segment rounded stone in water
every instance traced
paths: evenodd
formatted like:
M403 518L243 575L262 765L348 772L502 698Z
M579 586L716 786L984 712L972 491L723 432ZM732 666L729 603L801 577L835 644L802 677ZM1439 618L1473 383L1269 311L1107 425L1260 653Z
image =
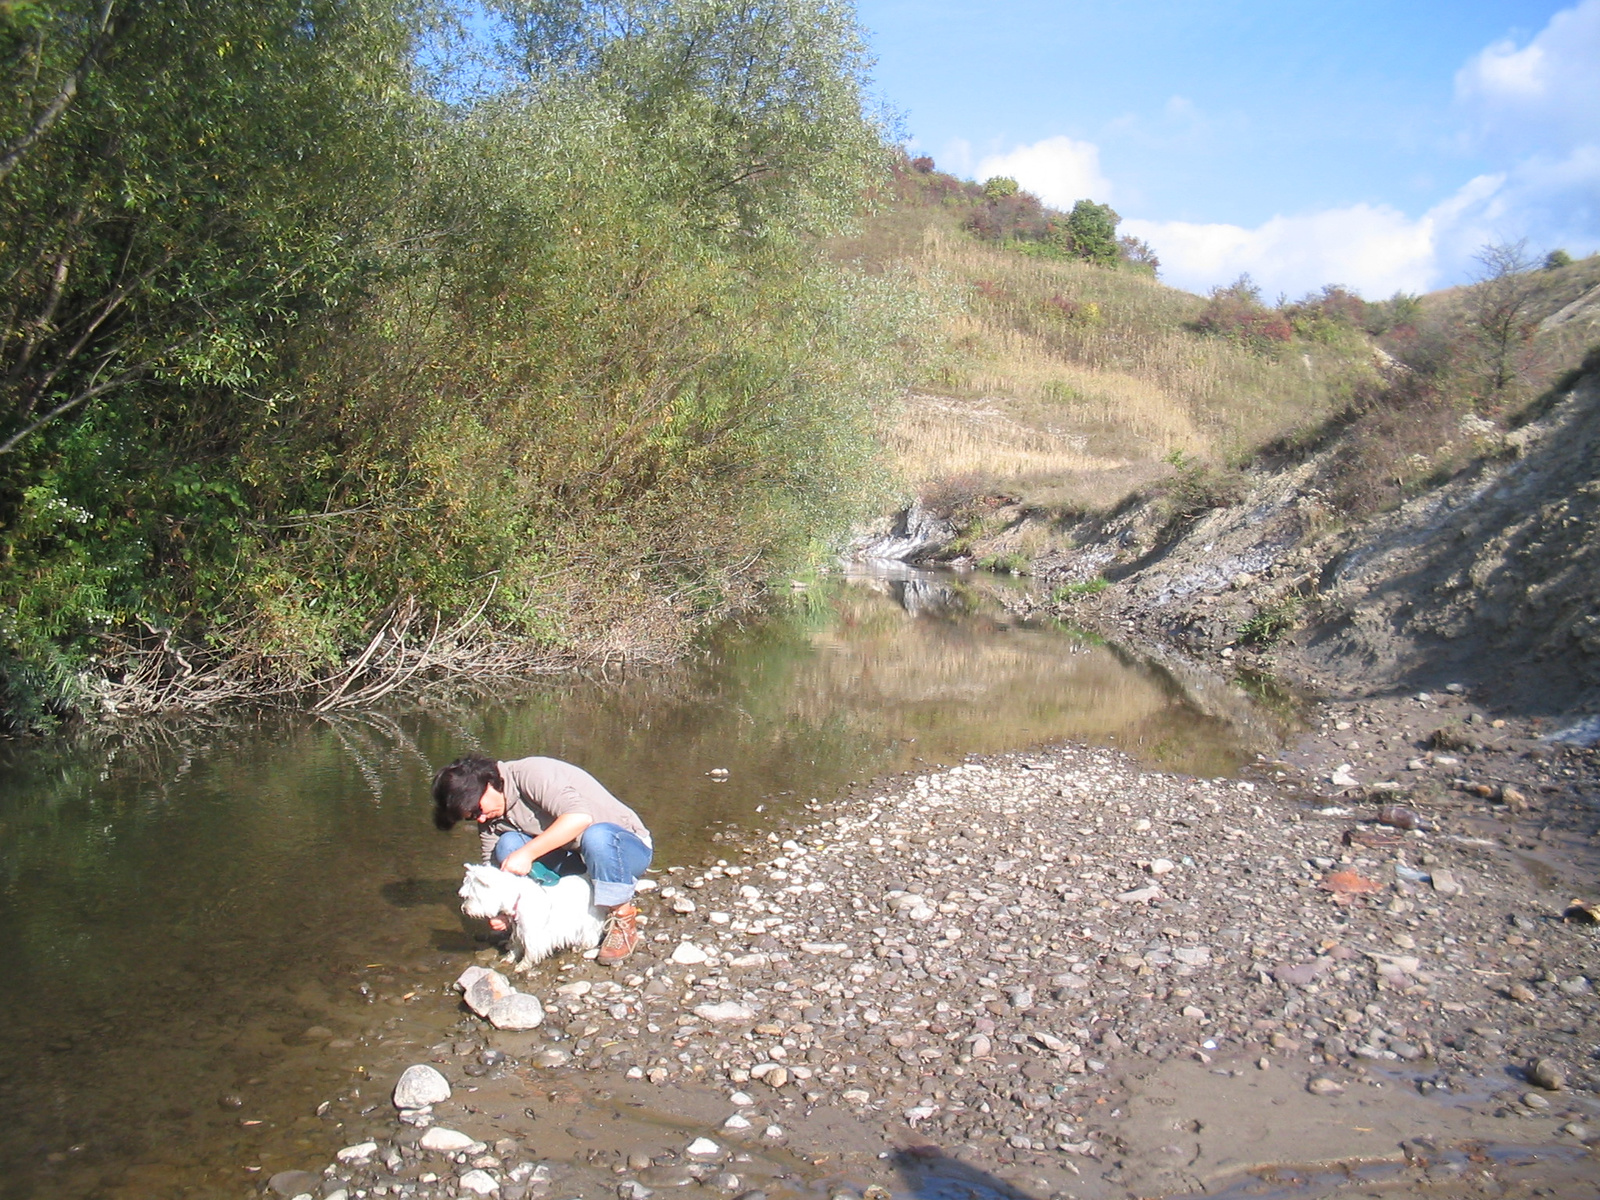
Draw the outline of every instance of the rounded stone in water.
M494 1002L486 1014L488 1020L498 1029L509 1031L527 1031L538 1027L544 1020L544 1010L536 997L522 993L513 993Z
M448 1081L437 1069L425 1064L416 1064L409 1067L403 1072L394 1089L393 1100L396 1107L402 1109L420 1109L449 1099L452 1093Z

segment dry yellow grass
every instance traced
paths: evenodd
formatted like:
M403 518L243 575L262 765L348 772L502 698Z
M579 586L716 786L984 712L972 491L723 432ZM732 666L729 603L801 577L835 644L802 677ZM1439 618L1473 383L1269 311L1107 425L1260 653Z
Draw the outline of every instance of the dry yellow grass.
M888 214L855 245L863 259L899 262L949 301L940 354L929 365L925 385L909 396L885 434L905 478L915 487L959 474L979 476L1031 499L1084 500L1083 481L1097 473L1143 479L1172 451L1222 460L1325 415L1360 372L1372 369L1363 350L1296 344L1273 355L1187 329L1205 301L1140 274L1029 256L979 243L955 227L951 210L929 208Z

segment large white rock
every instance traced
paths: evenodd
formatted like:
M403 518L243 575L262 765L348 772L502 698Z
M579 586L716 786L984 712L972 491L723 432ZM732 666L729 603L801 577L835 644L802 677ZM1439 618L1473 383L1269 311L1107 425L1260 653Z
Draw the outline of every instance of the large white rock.
M418 1141L419 1146L426 1150L443 1153L452 1153L472 1149L483 1145L468 1135L455 1130L437 1126L427 1130Z
M416 1064L407 1068L395 1086L393 1100L396 1107L402 1109L418 1109L450 1099L451 1087L443 1075L433 1067L425 1064Z
M335 1154L339 1162L346 1164L365 1163L377 1152L377 1145L373 1140L341 1148Z
M536 997L522 993L513 993L494 1002L484 1015L498 1029L510 1031L524 1031L536 1028L543 1022L545 1014L541 1004Z
M499 1183L484 1170L474 1169L463 1174L458 1181L458 1187L462 1190L481 1196L488 1196L496 1194L499 1190Z
M454 987L459 991L464 993L470 988L472 984L485 975L493 973L491 969L480 965L472 965L465 969L455 982Z
M698 965L706 963L710 958L705 951L693 943L686 942L681 944L675 949L670 957L671 962L681 965Z

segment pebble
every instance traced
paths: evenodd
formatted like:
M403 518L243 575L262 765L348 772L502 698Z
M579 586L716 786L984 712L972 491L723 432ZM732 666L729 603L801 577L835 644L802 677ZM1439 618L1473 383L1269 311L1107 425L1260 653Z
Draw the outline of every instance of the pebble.
M481 1196L495 1195L500 1189L498 1181L486 1171L479 1169L473 1169L460 1176L457 1185L460 1189Z
M680 965L701 965L709 962L709 955L697 945L689 942L683 942L675 949L670 957L672 963Z
M1540 1058L1532 1063L1527 1072L1527 1078L1537 1086L1552 1091L1562 1090L1566 1085L1565 1073L1555 1060L1548 1058Z
M753 1009L742 1003L729 1001L720 1003L697 1005L692 1011L703 1020L715 1023L746 1022L753 1021L757 1015Z
M686 1153L692 1156L714 1156L721 1153L721 1148L716 1142L704 1137L699 1137L690 1143L686 1149Z
M1321 1076L1310 1078L1307 1084L1307 1091L1314 1095L1327 1096L1341 1095L1345 1090L1344 1086L1335 1080Z

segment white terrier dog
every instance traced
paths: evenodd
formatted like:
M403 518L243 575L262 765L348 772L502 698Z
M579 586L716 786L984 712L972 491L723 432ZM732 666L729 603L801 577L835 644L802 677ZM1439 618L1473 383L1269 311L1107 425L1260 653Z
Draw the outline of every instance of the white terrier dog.
M591 949L601 944L606 913L593 904L593 885L585 875L564 876L558 883L546 886L526 877L481 864L466 864L465 878L460 891L463 913L474 918L508 917L512 932L508 959L514 970L525 972L556 951L565 948Z

